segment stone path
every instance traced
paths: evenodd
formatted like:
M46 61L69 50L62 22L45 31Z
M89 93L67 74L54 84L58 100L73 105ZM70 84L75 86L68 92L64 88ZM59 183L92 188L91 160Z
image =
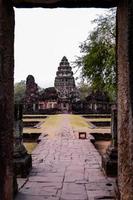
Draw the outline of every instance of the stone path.
M41 141L38 146L33 152L33 168L30 175L21 189L15 200L84 200L113 199L113 179L107 178L104 174L101 167L101 158L99 154L90 141L88 133L88 139L78 139L78 135L77 131L72 128L69 121L68 115L62 115L60 125L55 131L55 137L49 139L44 137Z

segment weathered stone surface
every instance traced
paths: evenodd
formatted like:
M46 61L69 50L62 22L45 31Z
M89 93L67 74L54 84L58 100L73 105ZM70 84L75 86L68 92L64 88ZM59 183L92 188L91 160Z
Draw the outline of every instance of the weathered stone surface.
M59 109L62 113L67 112L67 113L71 111L72 109L72 102L76 101L77 96L79 98L76 87L75 82L73 75L72 69L69 63L67 58L64 56L61 61L59 65L58 70L56 73L56 75L54 85L56 90L58 94L58 105Z
M26 183L21 189L19 194L17 195L16 200L26 199L29 200L33 197L33 200L36 198L41 200L43 199L54 200L84 200L93 199L101 194L112 197L113 187L113 182L105 177L101 167L101 159L99 154L89 139L87 140L81 140L76 138L74 134L78 134L78 131L72 131L68 115L61 115L59 122L60 125L57 129L59 133L48 139L44 142L45 139L43 137L38 146L34 151L33 162L33 169Z
M19 193L18 198L20 200L59 200L59 197L55 197L43 196L39 195L39 196L34 195L36 196L32 195L23 194Z
M121 0L118 5L117 22L117 32L118 36L117 43L117 51L118 73L118 181L120 193L120 200L129 200L133 199L133 143L133 100L132 102L133 96L132 82L133 78L133 62L132 60L133 56L133 52L132 48L133 42L133 1Z
M37 110L38 108L38 96L39 98L38 86L35 82L35 80L33 76L32 75L28 75L27 79L26 80L26 84L25 97L23 101L24 101L24 103L25 109L24 107L25 112L27 112L31 113Z
M117 139L117 110L116 105L114 105L112 106L111 123L111 128L112 138L112 142L108 149L107 149L105 154L102 157L102 166L104 169L107 176L117 176L118 166L118 153L117 142L118 144Z
M115 200L115 199L112 195L111 197L111 193L109 191L101 190L97 190L93 191L87 191L87 194L89 198L89 200L93 200L104 199L105 200L110 199Z
M19 158L14 158L13 162L14 166L14 169L16 176L21 176L19 177L25 178L27 177L32 167L32 160L31 155L27 153L27 154Z
M13 56L14 48L14 13L12 5L12 1L4 0L0 0L0 199L3 200L10 200L12 199L13 183L13 164L12 166L13 160L13 117L14 119L13 112L13 85L14 63Z
M39 6L44 7L51 7L49 8L58 7L103 7L103 8L116 6L118 1L119 0L15 0L13 1L15 6L20 7L35 7Z

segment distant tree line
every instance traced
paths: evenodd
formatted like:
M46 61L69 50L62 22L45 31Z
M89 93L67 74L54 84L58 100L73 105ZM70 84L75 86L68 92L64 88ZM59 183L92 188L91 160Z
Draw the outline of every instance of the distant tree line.
M21 81L14 84L14 101L20 103L24 97L25 96L26 82L25 80L21 80Z

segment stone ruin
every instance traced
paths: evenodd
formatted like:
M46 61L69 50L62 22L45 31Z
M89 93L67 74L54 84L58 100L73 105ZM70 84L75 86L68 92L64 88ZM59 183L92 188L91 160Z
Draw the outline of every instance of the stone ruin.
M76 89L75 81L73 75L72 69L69 63L67 58L64 56L61 61L59 65L58 70L56 73L55 81L54 86L55 84L55 88L58 94L58 105L61 112L68 112L72 111L72 103L76 97L77 87Z
M86 97L85 101L81 101L80 98L80 94L77 88L76 87L75 81L72 70L67 58L64 56L61 61L57 70L55 79L54 83L54 87L51 87L44 89L40 92L38 91L38 87L33 76L29 74L26 80L26 89L24 101L24 107L25 113L38 113L42 114L63 113L89 113L93 114L95 113L100 114L104 113L106 114L111 112L111 106L110 101L108 95L103 92L98 91L94 92L92 92Z
M72 70L66 57L64 56L61 61L56 74L54 86L56 87L50 87L45 89L40 92L38 91L38 87L33 76L29 74L26 80L26 88L24 102L24 109L25 113L46 113L46 114L70 112L72 111L72 103L75 103L76 99L80 97L79 96L75 83Z
M38 86L35 82L35 80L33 76L32 75L28 75L27 79L26 80L26 88L24 102L24 110L30 113L34 112L34 111L38 110L38 99L39 97Z
M22 119L23 113L23 105L21 104L15 104L14 109L14 143L13 162L15 175L21 177L26 178L30 171L32 167L32 159L30 153L29 155L23 143L23 123Z
M28 7L38 7L40 6L45 8L68 7L70 8L75 7L100 7L102 8L117 7L117 30L116 41L117 77L118 94L117 97L117 105L118 113L117 118L118 124L117 128L118 140L118 188L121 200L132 200L133 198L133 137L133 76L133 58L133 1L131 0L72 0L69 1L67 0L12 0L14 1L1 0L0 13L0 74L0 113L1 111L0 120L0 181L0 199L5 200L11 200L13 191L12 187L13 183L13 136L13 123L14 119L13 115L14 103L14 92L13 94L14 86L14 27L15 23L14 12L14 6L21 8Z

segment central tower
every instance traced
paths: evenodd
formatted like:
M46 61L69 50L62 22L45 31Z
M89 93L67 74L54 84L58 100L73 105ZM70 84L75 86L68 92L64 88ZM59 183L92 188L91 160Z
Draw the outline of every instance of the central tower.
M72 69L69 63L67 58L64 56L61 61L59 65L58 70L56 73L55 81L54 86L55 84L55 89L57 90L59 99L59 103L61 111L67 112L71 111L71 102L76 89L75 82L73 75Z

